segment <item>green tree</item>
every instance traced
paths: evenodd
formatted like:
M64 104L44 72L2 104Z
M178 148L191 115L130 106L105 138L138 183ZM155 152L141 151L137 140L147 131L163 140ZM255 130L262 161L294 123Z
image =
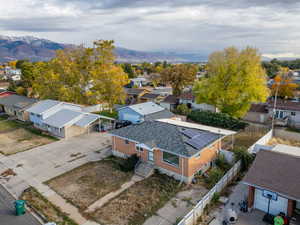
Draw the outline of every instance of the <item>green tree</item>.
M35 65L32 63L28 61L24 61L21 63L20 64L18 60L17 65L21 70L22 72L21 79L23 89L24 88L28 88L32 87L32 85L34 81L34 73Z
M185 87L189 85L193 84L196 78L197 68L195 65L187 64L178 64L166 68L162 70L161 75L162 81L166 83L171 85L173 89L173 94L177 96L179 96L182 92Z
M136 76L136 74L135 74L131 64L129 63L125 63L124 65L123 63L123 68L124 72L128 74L128 78L135 78Z
M257 102L263 102L267 99L269 92L267 85L265 72L261 65L261 57L257 49L248 47L245 49L240 51L232 46L222 51L212 53L209 58L208 65L207 63L208 76L195 83L193 90L196 97L196 103L205 103L213 105L219 109L222 112L238 118L243 117L249 109L252 103Z

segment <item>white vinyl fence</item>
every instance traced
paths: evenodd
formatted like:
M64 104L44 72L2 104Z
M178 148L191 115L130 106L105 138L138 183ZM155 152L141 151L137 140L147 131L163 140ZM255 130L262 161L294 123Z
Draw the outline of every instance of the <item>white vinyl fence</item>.
M215 193L220 193L233 179L239 172L241 168L241 161L238 161L222 178L198 203L177 225L195 225L197 220L202 214L205 208L211 201ZM273 132L271 130L264 136L248 149L248 150L251 154L254 148L255 149L256 145L262 145L267 144L272 137Z

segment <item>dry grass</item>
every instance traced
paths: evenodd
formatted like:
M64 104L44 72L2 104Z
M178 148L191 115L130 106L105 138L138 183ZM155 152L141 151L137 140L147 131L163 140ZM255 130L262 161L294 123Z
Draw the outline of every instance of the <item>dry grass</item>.
M89 215L95 220L101 224L106 225L139 225L143 224L145 220L155 214L156 211L163 206L173 197L175 196L178 191L180 191L180 187L177 181L165 175L159 174L155 174L150 177L135 184L105 205L101 208L97 210Z
M35 147L53 142L53 139L52 139L42 136L35 134L26 129L22 128L17 128L10 131L8 131L0 133L0 152L1 152L6 155L15 154L15 153L23 151L28 150Z
M234 135L234 148L243 148L247 149L251 146L269 131L267 130L269 129L265 128L258 127L251 125ZM225 138L223 142L223 148L225 149L229 149L233 146L231 146L232 137L229 136Z
M56 222L57 225L79 225L72 220L64 213L57 207L55 206L44 197L35 189L31 187L25 191L24 192L21 197L21 199L26 200L27 203L37 211L44 216L46 221L49 221Z
M118 190L122 184L130 180L133 174L130 172L126 173L118 169L118 164L117 162L122 159L109 158L109 159L91 163L86 164L49 181L47 183L49 186L63 197L79 208L79 209L84 210L93 203L102 197L111 192Z
M268 143L268 145L270 145L274 146L278 144L290 145L291 146L300 147L300 140L298 141L294 141L285 139L277 138L272 138Z

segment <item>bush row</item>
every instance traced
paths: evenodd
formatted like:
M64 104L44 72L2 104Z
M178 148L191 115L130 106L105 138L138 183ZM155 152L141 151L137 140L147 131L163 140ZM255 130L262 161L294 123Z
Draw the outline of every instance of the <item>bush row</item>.
M192 120L192 121L206 125L223 128L237 131L245 128L248 124L242 121L229 116L229 115L222 113L215 113L207 111L195 110L194 110L188 115L188 119Z

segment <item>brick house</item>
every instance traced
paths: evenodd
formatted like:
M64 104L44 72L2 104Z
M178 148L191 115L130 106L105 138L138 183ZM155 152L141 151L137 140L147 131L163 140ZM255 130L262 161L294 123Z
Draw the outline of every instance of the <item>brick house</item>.
M248 196L248 209L257 209L267 213L269 208L270 215L278 215L281 211L290 217L293 216L295 211L300 209L300 148L297 150L290 150L290 146L284 147L280 147L280 151L276 150L277 145L272 151L264 150L259 151L254 162L245 177L243 181L249 187ZM293 154L297 152L297 155Z
M205 172L211 166L211 162L215 159L221 147L221 141L224 137L236 133L231 131L197 124L167 119L152 121L146 121L140 124L134 125L111 131L112 139L112 147L113 155L125 158L135 154L140 157L142 164L147 164L163 173L167 174L177 179L187 183L191 182L195 174L199 172Z

